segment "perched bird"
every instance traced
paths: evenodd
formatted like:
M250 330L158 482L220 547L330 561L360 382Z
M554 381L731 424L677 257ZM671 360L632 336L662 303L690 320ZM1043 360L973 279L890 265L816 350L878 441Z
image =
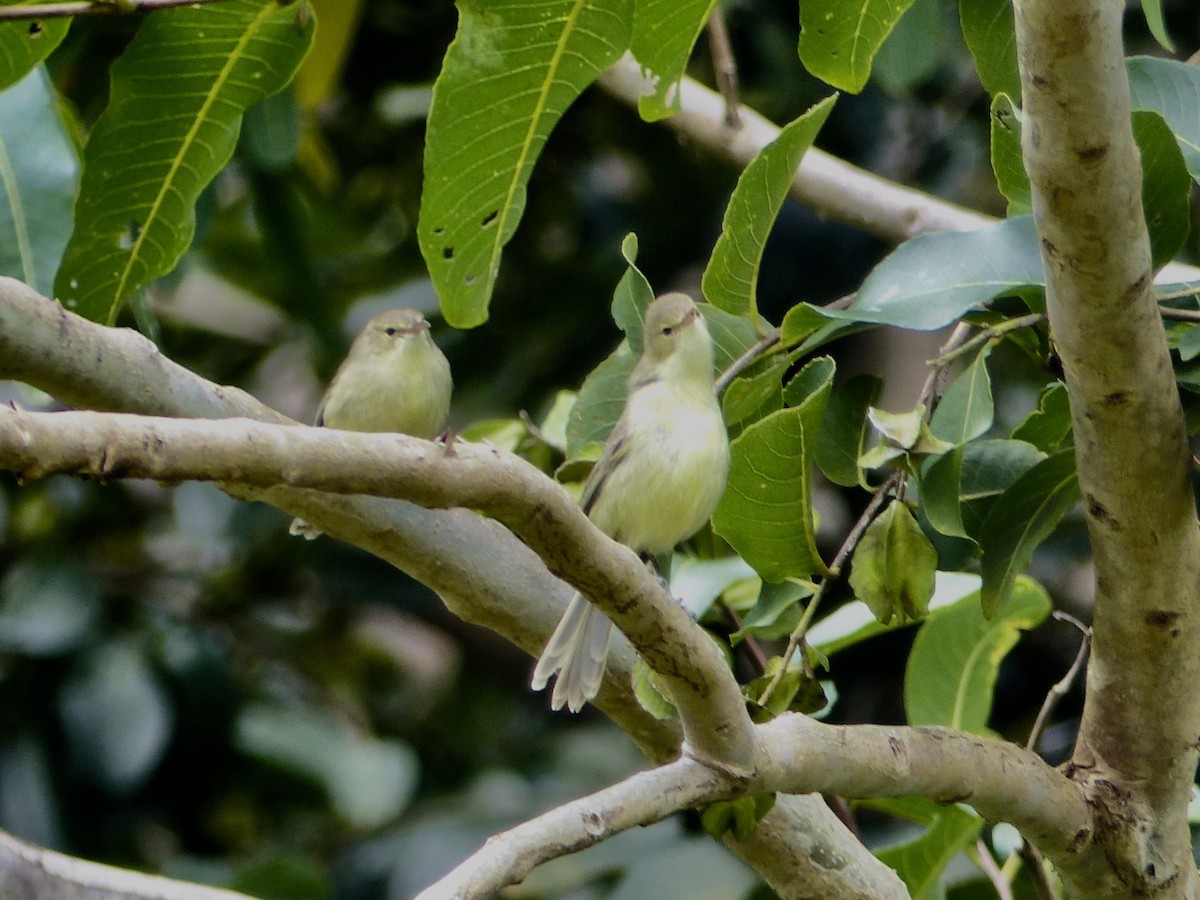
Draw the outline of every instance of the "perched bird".
M315 425L360 432L396 432L429 439L441 434L447 418L453 384L448 362L429 334L430 325L418 311L410 309L393 309L379 314L372 318L355 340L327 389L316 416ZM291 523L290 533L313 539L321 532L300 518Z
M729 464L728 436L713 389L713 349L709 332L694 302L685 294L669 293L654 300L645 311L643 352L630 377L627 399L622 413L586 483L581 500L583 510L601 531L646 557L665 552L700 529L713 513L725 486ZM545 687L552 674L557 676L551 703L553 710L566 706L574 713L597 694L601 684L612 630L610 621L578 593L573 598L538 661L531 684L536 691Z

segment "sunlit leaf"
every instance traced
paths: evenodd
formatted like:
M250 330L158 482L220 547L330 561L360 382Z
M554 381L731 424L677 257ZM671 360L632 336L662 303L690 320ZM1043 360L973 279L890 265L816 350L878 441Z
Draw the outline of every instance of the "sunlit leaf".
M637 0L631 49L653 89L638 98L638 110L644 120L653 121L673 115L679 110L679 84L694 46L717 0Z
M805 0L800 6L801 32L798 51L802 62L809 72L837 88L857 93L867 84L876 53L900 17L912 4L914 0Z
M550 133L568 107L595 78L619 58L630 42L633 0L600 3L583 0L548 0L533 4L516 0L460 0L458 32L444 59L425 131L425 175L417 237L448 322L465 329L485 321L504 246L512 239L524 210L526 187L534 165Z
M1141 0L1141 5L1149 30L1159 44L1167 51L1173 53L1175 48L1166 29L1162 6L1162 0Z

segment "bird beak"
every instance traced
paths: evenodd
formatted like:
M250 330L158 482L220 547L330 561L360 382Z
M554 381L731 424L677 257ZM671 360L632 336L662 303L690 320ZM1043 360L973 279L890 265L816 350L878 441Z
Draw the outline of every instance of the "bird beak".
M421 332L430 330L431 326L427 320L421 319L412 325L408 330L410 334L417 334Z

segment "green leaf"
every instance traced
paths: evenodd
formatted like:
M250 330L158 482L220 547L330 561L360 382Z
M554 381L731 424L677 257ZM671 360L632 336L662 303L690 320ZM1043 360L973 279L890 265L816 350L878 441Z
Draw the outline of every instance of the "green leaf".
M1008 94L1002 92L995 95L992 102L990 120L991 124L990 143L992 168L1000 191L1008 200L1007 214L1011 217L1029 213L1032 209L1031 189L1023 161L1021 138L1023 124L1021 111Z
M857 93L865 86L869 78L874 57L899 18L914 0L805 0L800 6L801 33L798 50L801 61L811 74L842 90Z
M952 323L967 312L1005 294L1045 283L1036 229L1031 216L1019 216L976 231L926 233L908 240L882 261L865 280L853 304L844 310L827 310L827 317L890 325L917 330L933 330Z
M669 698L669 693L661 683L658 675L638 656L635 662L631 680L636 698L644 710L659 721L665 721L678 718L678 712Z
M56 93L43 67L37 66L19 82L0 93L0 182L4 190L4 201L0 208L0 274L20 279L44 295L52 295L54 278L71 231L72 217L79 176L79 163L76 149L59 116Z
M1191 181L1183 156L1167 123L1158 113L1139 109L1133 113L1133 131L1140 153L1143 177L1142 198L1151 245L1153 266L1156 270L1173 259L1184 246L1189 231L1190 215L1189 197Z
M1162 0L1142 0L1141 5L1147 22L1147 26L1157 42L1168 52L1175 53L1175 48L1166 30L1162 7Z
M738 557L732 556L715 559L701 559L677 555L674 559L670 576L670 590L673 597L697 620L703 617L715 601L730 587L749 580L758 581L753 569Z
M866 486L858 460L863 452L870 433L867 411L878 401L882 388L882 380L875 375L859 374L833 389L817 438L815 457L819 468L832 482L845 487Z
M780 342L782 346L790 349L829 324L828 318L819 308L807 303L801 303L792 307L785 315L781 328Z
M886 509L868 526L853 555L849 584L857 599L867 604L880 622L886 624L898 616L901 622L918 619L925 615L934 592L937 554L906 505L901 500L893 500Z
M910 9L899 20L880 48L874 60L874 81L892 95L906 95L928 80L937 72L945 43L941 0L915 0Z
M880 861L893 868L904 882L913 900L942 900L946 895L940 879L948 866L964 849L977 841L984 823L982 818L964 806L956 805L942 810L922 835L914 840L879 850L876 854Z
M974 541L967 532L962 520L960 492L961 488L961 477L964 448L960 446L930 461L924 468L920 484L921 506L930 524L942 535Z
M1181 361L1188 362L1196 358L1200 353L1200 326L1192 325L1187 330L1178 342L1178 349Z
M299 144L301 128L300 113L294 91L286 89L265 98L247 109L245 113L239 148L244 157L260 170L276 173L285 171L295 160Z
M806 406L809 412L812 426L818 426L823 416L837 366L831 357L824 356L810 360L795 377L790 380L784 390L784 401L788 406L797 407Z
M1074 450L1066 450L1041 461L1015 481L992 505L981 527L978 539L983 551L981 570L983 581L981 600L984 614L990 618L1003 609L1018 576L1027 569L1037 546L1048 537L1063 516L1081 497L1076 475Z
M897 619L886 625L879 622L866 604L857 600L843 605L811 627L805 638L813 650L829 656L876 636L911 624ZM963 602L978 606L978 594L981 582L979 576L969 573L940 571L936 573L934 594L929 603L928 618L932 618Z
M1008 0L959 0L960 16L964 37L975 63L980 80L986 90L993 95L1005 93L1012 97L1021 96L1015 36L1015 22L1012 3Z
M145 783L163 755L173 727L173 713L166 692L139 648L130 643L115 641L102 646L87 656L69 677L60 694L60 711L74 762L97 784L116 795L127 795Z
M721 839L727 831L731 831L736 839L742 841L747 840L753 833L759 821L773 808L775 801L775 793L768 792L743 796L731 801L717 801L704 808L701 812L701 825L712 838Z
M278 766L323 788L335 811L351 826L364 830L375 829L393 819L406 809L417 788L418 763L415 753L405 744L364 735L315 707L248 706L240 715L236 724L235 743L242 752Z
M1133 109L1157 112L1166 120L1178 142L1192 180L1200 181L1200 71L1197 67L1183 62L1146 57L1129 57L1126 62Z
M714 515L712 526L765 581L778 582L790 577L807 578L816 573L824 575L827 570L816 548L812 504L812 475L814 450L819 424L832 383L832 361L824 358L811 361L794 380L807 388L807 394L797 387L798 404L770 415L747 428L731 445L732 460L727 488ZM817 374L816 384L810 373Z
M547 0L532 4L518 0L459 0L459 26L436 83L426 131L424 186L418 224L418 240L448 323L463 329L485 322L503 247L512 239L524 210L526 186L535 163L553 127L580 93L621 56L629 43L633 8L631 0L598 3L585 0Z
M631 49L653 90L638 97L639 113L645 121L656 121L673 115L680 110L679 84L694 46L717 0L639 0L636 4Z
M993 425L994 409L990 381L986 367L986 360L992 346L986 343L970 366L959 375L946 391L930 420L929 427L935 436L954 445L964 444L984 434Z
M621 254L628 265L615 290L612 305L612 315L615 322L625 335L632 352L637 356L641 356L644 333L643 323L645 310L654 298L653 288L636 265L638 246L637 234L630 232L621 243Z
M55 292L67 307L93 320L112 323L124 302L149 281L170 272L193 239L196 199L227 162L235 147L244 110L288 83L312 41L313 23L303 4L284 6L272 0L230 0L224 3L162 10L148 17L111 71L110 101L87 142L74 230L56 281Z
M825 99L785 127L776 139L762 149L740 176L725 213L721 232L703 275L702 285L705 298L715 306L728 312L758 318L756 287L763 252L768 236L789 189L800 162L827 118L836 100L835 96Z
M964 446L960 486L960 498L962 519L968 535L979 542L987 514L996 498L1009 488L1024 474L1044 459L1046 455L1033 446L1023 441L996 439L975 441Z
M740 357L759 340L760 336L750 318L729 313L705 303L699 303L698 307L704 318L714 344L714 362L716 372L721 372L728 368L731 363Z
M0 90L5 88L23 79L59 45L67 33L71 19L63 17L32 20L16 20L0 23ZM33 6L41 0L9 0L0 5L7 7Z
M787 580L775 584L763 582L754 606L743 618L741 628L730 636L730 641L734 646L748 636L777 637L777 624L782 616L790 610L794 609L800 601L815 594L815 586L810 583ZM783 634L790 633L792 627L785 627Z
M1043 389L1039 397L1038 406L1025 420L1015 427L1012 433L1012 439L1027 442L1045 453L1055 452L1069 442L1071 435L1071 423L1068 394L1063 382L1055 381ZM1196 350L1200 353L1200 342Z
M787 371L790 361L788 355L776 354L755 364L749 371L740 375L730 383L722 397L722 409L726 424L732 427L751 417L759 418L780 408L784 404L781 380Z
M918 632L907 662L904 688L905 704L909 722L914 726L941 725L974 734L985 734L992 706L995 686L1001 662L1018 640L1020 632L1037 626L1050 614L1051 604L1044 590L1034 580L1021 576L1013 581L1010 601L999 615L986 619L978 603L964 603L924 623Z
M638 359L623 340L616 350L588 375L579 391L567 425L567 437L568 457L575 457L586 444L596 442L603 443L614 426L623 408L627 394L627 381Z

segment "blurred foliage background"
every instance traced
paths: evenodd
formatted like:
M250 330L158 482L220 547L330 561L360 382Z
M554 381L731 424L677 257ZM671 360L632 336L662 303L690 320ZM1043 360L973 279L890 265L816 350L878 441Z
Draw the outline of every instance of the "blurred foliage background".
M21 487L3 475L0 494L0 826L26 839L74 854L239 889L266 898L405 898L449 868L495 830L636 769L641 761L623 736L596 714L550 715L545 697L527 690L532 661L491 634L456 621L428 592L382 562L328 538L309 543L287 537L287 517L270 508L235 503L208 485L101 484L57 478ZM152 288L142 321L169 355L214 381L241 385L288 414L306 421L350 338L373 311L401 304L437 313L414 235L420 194L423 115L457 15L449 0L318 0L319 42L296 87L250 111L235 160L202 199L197 244L177 273ZM468 334L434 326L456 374L455 426L527 412L539 422L560 389L576 387L619 339L607 307L624 266L618 248L631 230L640 238L639 264L656 289L694 292L737 172L595 88L567 113L534 172L524 219L504 258L490 322ZM889 39L866 91L841 99L817 143L857 165L985 212L1004 211L988 165L988 101L962 44L955 3L918 0ZM630 898L771 896L750 871L683 817L544 867L511 895ZM798 301L827 302L851 291L889 247L788 201L769 244L759 285L760 309L773 321ZM732 0L726 8L745 101L783 124L829 93L797 64L795 2ZM910 634L903 630L841 655L829 675L838 689L833 721L902 722L901 673ZM108 66L132 35L139 17L78 19L50 66L73 119L85 129L105 105ZM1048 688L1068 668L1079 638L1072 628L1054 623L1026 638L1004 666L993 727L1022 738ZM935 343L877 330L834 345L840 372L875 371L889 380L883 406L910 407ZM1087 617L1089 578L1081 526L1072 520L1040 554L1034 570L1062 607ZM1011 425L1030 408L1033 392L1022 389L1023 356L996 353L999 418ZM822 538L835 549L861 502L822 486ZM1166 4L1169 29L1184 46L1198 43L1200 20L1180 1ZM1048 753L1068 753L1077 706L1069 697L1047 737ZM898 821L864 813L861 823L872 844L901 839ZM691 74L711 85L713 68L702 39ZM0 384L3 399L45 403L20 385ZM972 881L952 890L955 898L988 895ZM1131 16L1131 49L1152 43Z

